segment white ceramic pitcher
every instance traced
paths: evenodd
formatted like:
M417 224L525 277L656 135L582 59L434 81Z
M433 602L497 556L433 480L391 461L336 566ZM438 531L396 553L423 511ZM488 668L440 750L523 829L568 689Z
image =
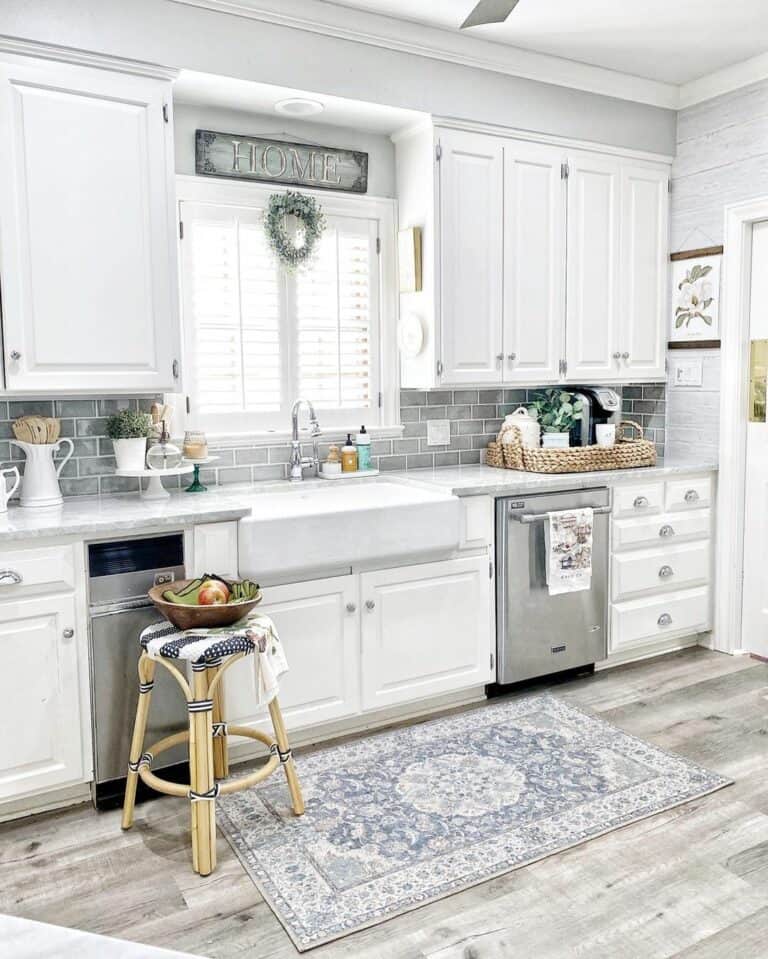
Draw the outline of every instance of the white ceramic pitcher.
M0 514L7 512L9 500L17 490L21 480L20 474L18 468L14 466L0 469ZM10 488L8 488L6 476L14 476L15 480Z
M58 478L65 464L72 455L74 447L72 441L66 437L53 444L32 444L13 439L9 441L23 450L27 454L21 493L20 505L27 508L60 506L63 502L58 480ZM63 444L69 444L69 452L58 464L54 464L54 454Z

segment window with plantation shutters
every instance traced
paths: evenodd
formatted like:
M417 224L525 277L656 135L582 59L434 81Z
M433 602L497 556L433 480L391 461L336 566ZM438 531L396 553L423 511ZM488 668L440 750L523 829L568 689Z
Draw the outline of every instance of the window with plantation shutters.
M183 201L182 284L187 373L192 424L219 433L289 428L291 406L297 397L307 397L321 413L321 425L350 428L379 423L379 258L377 252L378 218L326 214L326 228L311 263L292 274L280 267L268 246L263 220L267 195L259 194L260 205L243 206Z

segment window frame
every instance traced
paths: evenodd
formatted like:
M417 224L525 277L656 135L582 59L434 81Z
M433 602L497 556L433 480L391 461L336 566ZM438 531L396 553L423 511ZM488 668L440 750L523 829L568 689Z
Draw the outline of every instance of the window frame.
M399 424L399 369L396 344L396 329L398 304L396 258L396 204L394 199L355 194L335 193L301 188L302 192L316 197L327 215L336 217L378 220L380 247L378 259L378 327L376 339L378 354L374 372L381 399L380 407L372 406L371 435L391 434ZM271 194L287 192L290 188L276 183L244 182L177 174L176 179L176 212L180 224L178 244L182 340L182 365L183 387L191 410L177 429L195 425L194 382L189 347L190 326L186 320L185 298L189 294L185 284L186 260L183 235L183 203L194 203L257 208L265 207ZM263 419L254 429L243 429L241 423L230 429L205 426L208 437L217 440L227 438L267 444L290 432L290 418L283 413L274 428L263 426ZM326 432L340 433L358 430L361 424L357 419L343 422L335 416L328 419ZM323 428L323 414L319 409L318 416Z

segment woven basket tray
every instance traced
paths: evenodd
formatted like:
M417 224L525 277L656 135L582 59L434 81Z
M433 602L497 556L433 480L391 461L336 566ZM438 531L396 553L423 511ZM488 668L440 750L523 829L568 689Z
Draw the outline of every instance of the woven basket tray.
M497 441L489 443L486 453L486 464L495 467L541 473L566 473L624 469L637 467L654 466L656 462L656 452L654 444L644 439L642 427L633 421L622 421L617 428L617 443L612 447L603 447L596 445L555 449L533 448L522 446L520 429L513 427L514 441L503 443ZM627 438L624 434L625 427L631 427L638 435Z

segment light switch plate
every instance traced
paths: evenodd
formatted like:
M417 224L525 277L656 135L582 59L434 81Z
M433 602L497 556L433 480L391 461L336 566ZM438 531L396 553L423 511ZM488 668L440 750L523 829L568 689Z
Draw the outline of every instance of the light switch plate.
M450 422L447 420L427 420L427 446L446 446L450 444Z

